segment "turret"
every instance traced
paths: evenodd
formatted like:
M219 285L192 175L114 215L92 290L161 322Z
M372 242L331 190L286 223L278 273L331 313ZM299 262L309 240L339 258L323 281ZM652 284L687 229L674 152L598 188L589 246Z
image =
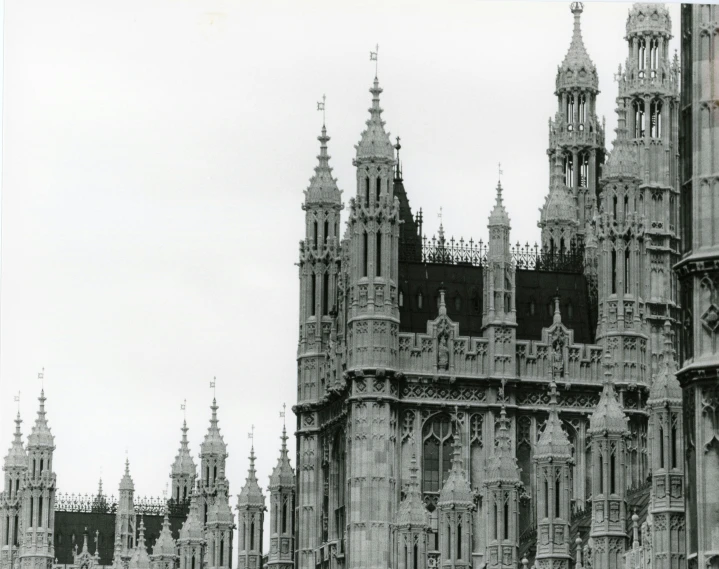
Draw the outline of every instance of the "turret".
M400 503L397 513L395 526L395 541L396 549L394 566L398 569L405 569L422 568L427 566L428 537L430 529L428 513L424 505L417 475L418 470L415 450L413 451L409 469L410 479L406 486L404 499Z
M674 551L672 544L684 544L686 537L684 490L685 486L684 473L683 417L682 402L682 390L676 378L676 365L672 337L671 325L667 320L664 331L664 349L661 370L654 378L647 403L649 409L650 447L650 462L652 485L650 512L652 516L652 568L657 569L671 569L671 560L673 556L679 556L681 566L685 563L686 551Z
M441 490L437 502L440 545L440 559L441 567L454 569L472 567L472 543L474 500L474 494L470 486L461 455L462 449L460 441L459 429L458 427L454 440L454 452L451 469Z
M128 563L135 545L135 522L136 520L134 510L134 483L130 474L129 465L129 459L126 458L125 465L125 470L119 486L119 499L116 516L115 536L120 538L122 545L120 552L120 562L126 564Z
M200 506L202 523L207 523L209 510L213 503L219 474L225 470L225 461L228 456L226 446L218 425L217 411L218 407L215 398L212 400L210 425L200 448L200 471L201 483L199 487L200 495Z
M37 568L51 567L54 557L53 537L54 531L54 509L56 485L56 476L52 469L53 450L55 450L54 439L46 420L44 389L39 398L40 404L36 421L28 438L28 469L21 484L22 492L22 504L21 508L23 519L21 523L23 534L20 539L19 559L22 566L31 566Z
M592 507L593 511L590 536L593 541L592 553L593 557L591 566L609 569L618 569L625 549L626 533L626 471L625 466L627 426L627 419L617 399L612 382L612 371L613 363L610 353L605 352L605 375L602 393L598 404L590 419L590 425L587 433L591 436L592 446Z
M0 569L10 569L13 565L13 561L17 556L17 551L19 543L19 529L22 500L22 484L25 477L28 465L28 457L22 441L22 435L20 428L22 421L18 412L15 422L16 427L12 444L7 455L4 460L3 469L5 473L4 491L0 495Z
M548 419L535 449L537 504L537 565L557 569L566 569L571 559L570 550L569 522L571 517L570 506L572 488L571 467L573 462L570 441L562 426L557 410L558 402L556 385L553 380L550 384L550 406Z
M270 476L269 485L271 509L270 514L270 548L267 565L274 569L291 569L294 565L294 522L295 500L295 474L290 464L288 453L286 428L284 425L281 438L282 444L278 462Z
M660 354L662 350L662 326L667 319L676 327L678 302L676 278L671 269L679 260L679 201L678 168L679 146L679 65L669 55L669 44L672 37L670 11L662 4L634 4L629 13L626 26L628 53L624 70L619 69L617 105L627 114L626 126L628 142L636 149L637 174L639 178L639 201L632 207L646 218L645 231L649 237L647 245L647 255L652 257L640 293L648 305L646 312L651 342L651 353ZM658 372L658 359L654 358L650 361L652 373Z
M305 237L300 243L300 328L298 350L298 402L312 401L323 397L325 386L321 363L330 341L329 335L333 320L332 314L338 305L338 291L340 276L340 213L342 209L341 192L338 188L330 167L327 143L330 139L323 123L320 137L320 152L315 172L305 193L305 201L301 207L305 212Z
M259 486L255 469L255 460L254 447L251 447L250 462L248 475L239 495L237 508L238 514L239 549L238 554L238 569L261 569L263 549L263 530L265 506L265 498Z
M229 569L231 562L234 521L234 517L229 504L229 490L224 471L220 471L216 485L217 493L213 504L210 509L206 526L207 556L210 569Z
M576 198L571 194L565 183L565 177L562 171L561 154L555 153L554 159L553 172L550 182L550 191L540 212L540 220L538 225L542 230L541 245L553 258L556 254L561 256L568 252L572 246L576 244L577 232L578 227Z
M179 449L171 468L172 492L170 498L177 504L188 501L191 493L195 485L196 474L196 466L189 450L187 435L188 427L184 419L182 429L182 436Z
M498 182L496 190L496 201L488 221L489 239L487 258L487 264L483 271L484 284L483 289L484 298L482 323L485 335L489 341L489 352L490 372L494 377L513 376L516 370L514 341L516 337L516 291L515 268L510 249L510 219L503 203L501 182Z
M496 444L493 448L488 461L484 481L486 500L485 512L487 517L486 554L487 565L499 569L515 569L518 564L519 524L519 495L522 484L520 478L520 471L510 435L510 427L503 398L498 430L496 434Z
M558 108L554 119L549 122L549 145L548 150L550 173L550 194L555 193L554 200L561 203L562 215L569 206L561 188L566 187L571 200L571 210L578 225L574 227L562 219L559 225L553 218L559 212L543 211L542 239L543 245L551 244L550 232L557 242L563 236L568 247L576 232L580 237L584 235L587 223L591 221L591 212L597 196L599 172L604 159L604 130L596 115L596 97L599 92L597 71L584 45L581 30L580 18L583 11L583 3L574 1L570 6L574 19L574 27L570 47L562 63L558 68L556 79L556 92ZM560 229L564 231L564 235L555 235Z
M192 492L190 500L190 511L179 533L179 537L177 541L179 552L179 569L202 569L205 557L205 549L206 543L203 524L200 515L199 506L200 496L199 489L200 481Z

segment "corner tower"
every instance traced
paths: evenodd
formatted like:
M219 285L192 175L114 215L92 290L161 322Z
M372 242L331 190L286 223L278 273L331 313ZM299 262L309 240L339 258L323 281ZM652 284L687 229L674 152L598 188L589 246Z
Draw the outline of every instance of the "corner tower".
M265 505L265 498L260 488L256 477L254 447L252 447L250 457L250 464L246 481L238 497L239 548L238 555L238 569L261 569L262 565L263 545L263 532Z
M286 427L283 425L282 438L282 445L279 460L271 474L269 487L271 507L270 524L270 549L268 556L267 566L273 569L294 569L294 553L295 549L294 540L295 482L295 474L290 464L288 453Z
M679 87L679 68L676 56L672 59L669 54L669 42L671 38L671 18L664 4L634 4L629 13L626 26L628 53L624 70L618 73L618 107L626 109L628 140L636 150L639 181L639 197L635 210L646 217L647 251L650 270L645 287L645 300L648 306L646 317L650 325L651 352L659 355L662 350L664 321L669 320L674 328L678 320L677 280L671 269L679 261L679 173L678 169ZM652 371L658 371L657 362L656 358L652 362Z
M20 428L22 421L18 412L15 422L16 426L12 445L4 461L3 468L5 475L4 490L0 497L0 569L11 569L17 556L19 541L19 529L21 510L22 483L28 467L28 457L22 441L22 435Z
M214 397L211 406L211 413L210 425L200 448L200 471L201 483L199 487L200 497L199 505L203 524L207 523L209 511L217 494L217 485L221 477L224 477L226 459L228 455L225 442L220 432L217 415L218 406Z
M381 118L380 95L382 91L376 76L371 91L370 116L356 149L356 195L351 201L348 223L348 254L347 369L351 392L348 408L348 470L350 503L347 541L348 569L378 569L388 567L391 562L390 525L394 519L397 500L395 463L387 458L397 456L397 441L391 426L397 422L397 389L399 318L397 293L398 271L399 201L393 194L394 152ZM384 394L378 398L376 391Z
M179 450L171 468L172 492L170 498L175 504L180 504L188 501L195 485L196 474L196 466L189 450L187 435L188 427L184 419L182 429L182 436Z

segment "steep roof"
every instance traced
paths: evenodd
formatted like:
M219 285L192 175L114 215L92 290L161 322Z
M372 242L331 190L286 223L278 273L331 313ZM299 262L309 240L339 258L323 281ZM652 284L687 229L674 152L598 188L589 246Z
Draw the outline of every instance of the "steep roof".
M497 443L494 447L488 461L485 480L485 484L498 483L519 483L520 480L518 463L513 449L505 406L503 404L500 412L499 429L496 435L496 439Z
M452 461L452 467L446 480L440 492L438 500L438 507L442 508L444 506L454 507L458 505L472 507L474 506L474 495L471 489L463 463L461 456L461 445L459 441L459 435L455 434L454 453Z
M283 424L283 429L281 439L282 442L280 454L277 464L274 468L270 476L270 481L269 485L271 490L282 488L293 488L295 484L295 474L290 464L290 460L288 455L286 427Z
M6 457L5 457L3 470L12 469L18 469L27 468L27 455L22 440L22 434L20 430L20 426L22 422L19 411L15 420L16 427L12 444Z
M330 157L327 152L327 142L331 139L327 134L326 126L323 124L321 134L318 138L320 142L320 153L317 157L318 163L314 170L314 174L310 180L309 186L305 193L305 204L329 204L338 206L341 205L341 192L338 188L335 178L332 177L332 169L329 165L329 161Z
M682 404L683 393L679 383L676 377L676 367L675 354L671 334L671 324L667 321L664 325L664 337L663 366L654 379L651 386L647 403L650 406L662 405L666 403Z
M163 556L176 556L176 543L172 536L169 519L169 511L166 505L163 522L162 529L153 547L152 553L152 557Z
M181 429L182 435L180 446L174 462L171 468L172 475L187 475L192 477L196 477L196 466L189 450L187 435L188 428L185 420L183 420L183 425Z
M590 417L590 428L586 431L590 434L624 434L628 431L627 426L628 420L621 407L618 401L611 381L613 364L610 353L606 351L605 356L605 378L603 386L603 390L598 404L595 410Z
M251 447L250 464L248 470L248 474L245 482L238 497L238 508L242 508L255 507L264 509L265 505L265 499L257 479L255 468L255 461L254 446Z
M535 449L535 458L547 458L567 460L571 458L571 445L567 435L563 428L557 409L557 391L556 384L552 381L550 384L550 404L549 417Z
M46 400L43 389L39 398L40 404L36 421L28 438L28 450L41 449L47 449L54 450L54 436L52 435L47 422L45 409L44 405Z
M570 7L574 17L574 25L572 39L567 53L557 72L556 89L576 87L598 91L598 79L596 68L587 51L582 38L580 18L584 5L580 2L573 2Z
M206 455L223 455L227 458L226 445L218 427L217 411L218 407L214 397L211 407L212 413L210 421L210 426L201 445L200 452L201 456Z
M397 511L396 522L399 527L415 527L420 526L429 527L428 513L423 502L418 480L417 473L418 469L417 465L416 454L413 452L409 469L410 471L410 480L407 486L406 495L405 499L401 501Z

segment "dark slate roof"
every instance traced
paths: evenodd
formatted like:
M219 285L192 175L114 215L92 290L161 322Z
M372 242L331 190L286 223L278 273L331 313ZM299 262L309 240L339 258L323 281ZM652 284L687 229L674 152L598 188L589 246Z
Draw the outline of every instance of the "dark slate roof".
M399 289L402 294L402 305L400 309L400 329L404 332L425 333L428 320L436 319L440 286L446 287L446 301L448 317L459 323L460 335L481 336L483 275L482 266L438 264L415 262L399 262ZM541 328L551 326L554 309L553 299L559 293L563 324L575 332L575 343L592 343L594 339L594 328L596 324L596 315L590 313L589 296L586 279L583 274L530 270L516 270L517 294L517 338L524 340L540 340ZM422 307L419 306L418 295L422 292Z

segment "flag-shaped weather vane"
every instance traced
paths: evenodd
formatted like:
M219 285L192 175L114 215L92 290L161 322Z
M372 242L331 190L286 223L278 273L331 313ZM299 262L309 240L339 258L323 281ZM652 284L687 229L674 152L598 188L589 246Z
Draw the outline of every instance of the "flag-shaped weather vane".
M375 51L370 51L370 61L374 61L375 63L375 77L377 77L378 73L378 43L375 48Z
M41 380L41 388L44 389L44 366L38 374L38 379Z
M21 392L19 391L18 390L17 395L14 396L14 403L15 401L18 405L18 414L20 410L20 396Z
M283 418L283 424L286 424L286 418L285 420L286 414L286 405L284 402L282 406L283 408L283 410L279 412L280 419L281 418Z
M248 438L252 440L252 445L254 448L254 424L251 425L251 430L248 434Z
M213 389L213 397L217 396L216 395L216 376L214 376L212 381L210 381L210 388Z
M323 115L323 127L325 124L325 111L326 97L323 93L322 101L321 102L317 101L317 109L318 111L322 111Z
M181 405L181 409L183 412L183 417L186 421L186 399L184 399L182 404Z

